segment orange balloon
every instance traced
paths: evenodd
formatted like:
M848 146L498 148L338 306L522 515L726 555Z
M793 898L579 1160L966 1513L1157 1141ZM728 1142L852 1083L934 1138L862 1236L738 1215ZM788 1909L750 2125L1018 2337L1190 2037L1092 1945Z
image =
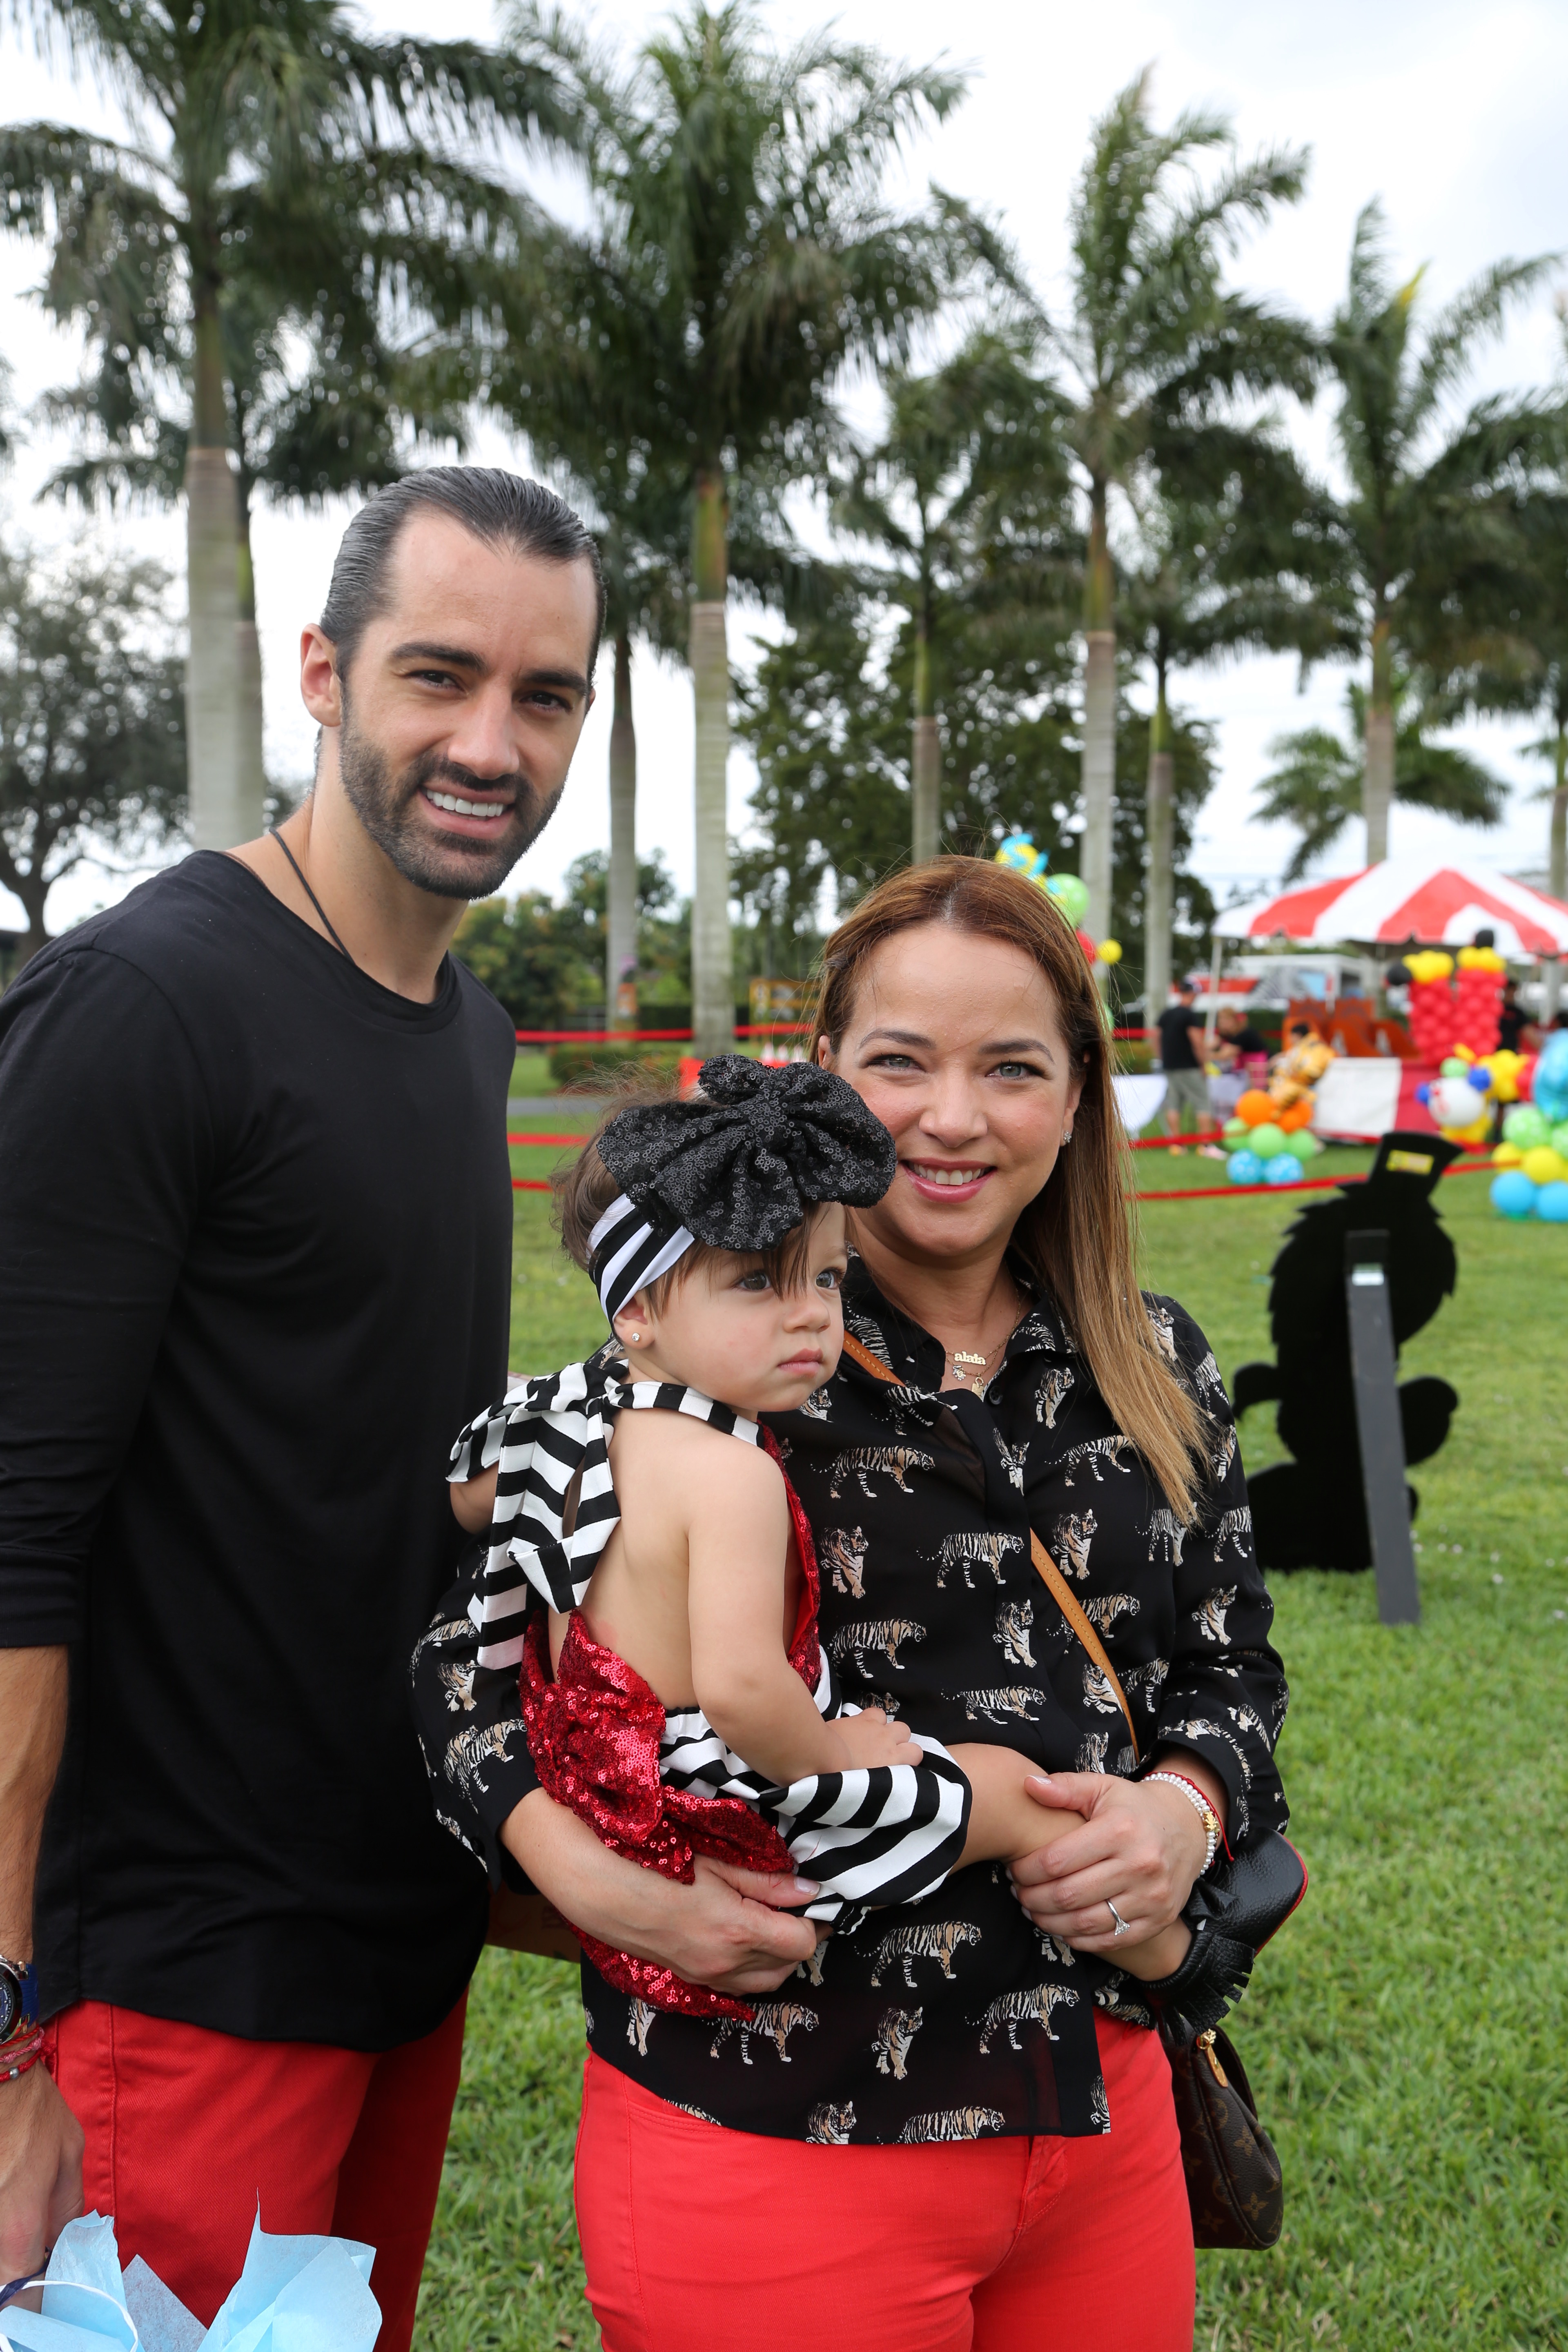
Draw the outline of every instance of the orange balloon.
M1252 1088L1243 1094L1237 1104L1236 1115L1251 1128L1276 1120L1277 1107L1268 1094L1260 1088Z
M1276 1123L1286 1132L1296 1131L1310 1125L1314 1106L1311 1100L1304 1097L1277 1113Z

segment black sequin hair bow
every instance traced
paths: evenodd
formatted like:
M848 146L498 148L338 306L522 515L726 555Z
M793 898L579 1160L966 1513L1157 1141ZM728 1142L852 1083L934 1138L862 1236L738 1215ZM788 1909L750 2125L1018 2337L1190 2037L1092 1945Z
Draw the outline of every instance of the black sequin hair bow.
M695 1097L629 1107L611 1120L597 1139L597 1150L622 1191L593 1229L590 1271L610 1319L639 1289L672 1266L694 1241L739 1254L774 1249L822 1202L869 1207L883 1197L896 1174L896 1150L887 1131L843 1078L806 1062L768 1066L735 1054L704 1061Z

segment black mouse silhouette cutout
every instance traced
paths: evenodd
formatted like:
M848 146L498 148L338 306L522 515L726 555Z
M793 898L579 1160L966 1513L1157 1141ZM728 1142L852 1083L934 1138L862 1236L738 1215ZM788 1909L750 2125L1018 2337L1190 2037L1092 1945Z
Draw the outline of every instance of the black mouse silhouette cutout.
M1277 1432L1294 1459L1269 1465L1247 1479L1258 1558L1264 1570L1321 1569L1356 1573L1372 1565L1352 1372L1346 1292L1345 1244L1350 1233L1384 1230L1388 1235L1386 1275L1395 1349L1427 1324L1455 1286L1458 1258L1433 1197L1439 1175L1461 1152L1458 1146L1430 1133L1393 1133L1384 1138L1367 1180L1304 1208L1291 1226L1271 1272L1270 1322L1278 1361L1245 1364L1237 1373L1232 1398L1238 1415L1254 1404L1278 1400ZM1447 1381L1429 1376L1402 1383L1397 1390L1406 1465L1427 1459L1443 1445L1459 1397ZM1413 1518L1419 1500L1414 1487L1406 1487Z

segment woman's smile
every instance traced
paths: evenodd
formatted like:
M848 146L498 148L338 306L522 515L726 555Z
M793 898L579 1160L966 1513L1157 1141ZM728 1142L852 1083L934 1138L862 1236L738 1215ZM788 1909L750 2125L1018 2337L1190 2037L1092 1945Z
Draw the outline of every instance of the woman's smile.
M976 1198L988 1180L996 1172L993 1165L970 1161L953 1164L935 1160L908 1159L900 1163L921 1198L964 1203Z

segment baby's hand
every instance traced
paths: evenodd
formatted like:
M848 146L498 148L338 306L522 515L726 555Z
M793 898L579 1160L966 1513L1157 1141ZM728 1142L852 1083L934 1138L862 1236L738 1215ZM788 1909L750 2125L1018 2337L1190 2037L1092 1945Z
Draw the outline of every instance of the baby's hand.
M897 1765L920 1765L924 1756L902 1727L889 1719L880 1708L868 1708L855 1716L836 1718L828 1727L845 1756L844 1769L871 1769Z

